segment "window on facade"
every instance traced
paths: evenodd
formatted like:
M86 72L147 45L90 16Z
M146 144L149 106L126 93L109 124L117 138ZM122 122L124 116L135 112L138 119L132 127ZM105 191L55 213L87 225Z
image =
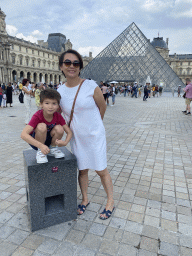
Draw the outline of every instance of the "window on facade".
M46 62L44 62L44 68L46 66Z
M26 60L26 64L28 67L29 63L29 60L27 58Z
M38 66L40 69L40 61L38 61Z
M180 66L182 66L182 62L180 62Z
M44 51L43 53L43 58L44 56Z
M50 68L50 63L48 63L48 64Z
M182 75L182 69L180 69L180 75Z
M188 66L190 66L190 64L192 63L188 62Z
M32 50L32 54L34 54L34 50Z
M187 75L190 75L191 71L190 73L191 69L189 67L187 70Z
M22 65L22 57L20 57L20 65Z
M15 56L12 56L12 63L15 64Z
M38 55L39 57L40 53L38 50Z
M49 59L49 55L48 53L48 57Z
M21 46L19 46L19 51L21 51Z
M2 60L4 60L4 52L2 50Z
M32 60L32 67L35 67L35 60Z
M28 48L26 48L26 53L28 53Z
M12 43L12 49L14 49L14 45Z

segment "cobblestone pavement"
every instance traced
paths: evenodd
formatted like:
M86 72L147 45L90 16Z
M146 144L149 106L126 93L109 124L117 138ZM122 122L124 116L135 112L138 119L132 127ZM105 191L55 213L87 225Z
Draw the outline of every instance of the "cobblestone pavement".
M25 106L18 102L18 97L14 96L13 108L0 109L0 146L1 150L0 185L0 255L23 256L27 255L44 256L52 255L57 256L82 255L89 256L96 255L100 256L105 255L152 256L163 255L172 256L183 255L187 256L192 255L192 222L191 211L192 189L192 117L184 115L181 111L185 109L184 98L174 98L167 92L160 98L150 98L147 102L143 102L141 98L136 99L120 96L116 96L116 103L114 107L108 106L104 120L107 137L108 168L112 178L114 186L115 211L110 219L103 221L98 218L98 214L103 208L106 202L106 196L97 175L91 169L89 175L89 198L91 202L84 214L75 220L31 233L28 225L22 152L29 146L19 138L24 125ZM80 193L78 188L78 202L80 202ZM33 99L33 113L36 108Z

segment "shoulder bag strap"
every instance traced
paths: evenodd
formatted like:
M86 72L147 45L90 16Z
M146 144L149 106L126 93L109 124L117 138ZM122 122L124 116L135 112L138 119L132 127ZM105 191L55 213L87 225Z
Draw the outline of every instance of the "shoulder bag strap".
M73 117L74 109L77 97L80 89L82 85L85 80L86 79L82 80L82 81L79 86L74 99L71 111L70 118L68 125L70 127L71 122Z

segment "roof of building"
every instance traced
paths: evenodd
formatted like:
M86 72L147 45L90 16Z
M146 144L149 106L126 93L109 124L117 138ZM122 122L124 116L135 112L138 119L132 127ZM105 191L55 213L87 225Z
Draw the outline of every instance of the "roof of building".
M182 59L192 59L192 54L176 54L176 53L168 56L171 58Z
M155 37L151 43L154 47L158 47L168 49L167 43L163 40L163 37L157 37L156 39Z

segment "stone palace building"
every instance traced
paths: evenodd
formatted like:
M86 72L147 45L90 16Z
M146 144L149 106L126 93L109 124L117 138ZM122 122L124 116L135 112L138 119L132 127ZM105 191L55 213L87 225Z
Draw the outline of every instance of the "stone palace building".
M44 40L39 40L37 44L14 37L7 34L6 29L5 17L6 17L5 13L0 9L0 83L16 82L20 81L24 78L27 78L32 81L36 83L42 81L49 84L58 84L64 78L59 68L58 62L58 58L60 54L64 51L72 48L72 44L69 39L67 40L65 35L58 33L49 34L47 42L42 41ZM92 53L90 52L88 57L83 57L84 67L92 60Z
M151 43L166 61L178 76L183 82L185 85L186 81L186 78L190 78L192 81L192 54L177 54L169 55L168 43L169 39L167 37L166 42L163 39L163 37L157 37L156 39L155 37Z

